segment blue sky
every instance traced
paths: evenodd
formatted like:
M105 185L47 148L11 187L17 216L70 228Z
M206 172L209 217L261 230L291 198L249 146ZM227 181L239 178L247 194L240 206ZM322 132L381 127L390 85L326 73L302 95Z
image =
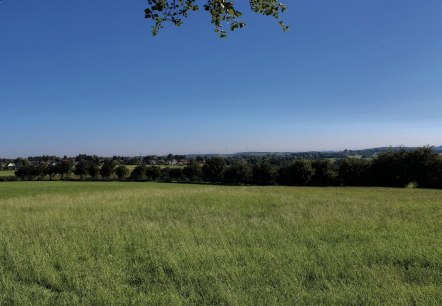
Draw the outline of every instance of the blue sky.
M244 12L247 28L229 35L228 39L218 39L205 12L196 13L180 28L168 26L155 38L151 37L149 24L144 20L145 1L87 0L74 1L58 0L4 0L0 5L0 130L1 137L0 156L9 157L46 154L73 155L80 153L108 155L124 155L182 153L231 153L241 151L280 151L335 150L392 145L442 145L442 0L382 0L290 0L283 19L292 29L284 34L273 19Z

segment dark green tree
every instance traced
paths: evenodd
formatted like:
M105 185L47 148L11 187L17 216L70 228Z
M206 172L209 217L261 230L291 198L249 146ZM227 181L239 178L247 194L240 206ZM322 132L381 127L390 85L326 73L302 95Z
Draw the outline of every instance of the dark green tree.
M210 157L212 158L208 158L202 168L202 175L204 180L210 182L222 182L223 176L223 172L226 164L224 159L220 157Z
M15 159L14 162L17 167L26 166L30 164L29 160L27 158L23 158L19 157Z
M416 183L418 187L433 187L435 180L437 180L439 176L440 157L438 153L436 153L433 147L428 146L424 147L421 147L411 151L408 154L408 158L407 169L408 175L412 181Z
M166 168L162 168L160 174L159 180L165 182L171 182L172 180L170 176L170 171L171 169L167 167Z
M100 170L100 173L101 177L108 180L115 172L115 162L112 160L106 160L103 164Z
M90 175L92 179L96 179L100 171L100 169L97 163L93 162L90 165L88 170L89 174Z
M275 167L271 165L267 162L266 161L262 161L253 165L252 172L252 179L254 184L261 185L270 185L275 184L276 172Z
M306 160L296 160L288 165L279 169L278 174L278 182L282 185L304 186L309 184L314 174L314 170L310 161Z
M312 161L312 166L314 170L314 174L310 183L311 185L318 186L331 186L337 184L337 172L335 168L333 163L327 159L319 159Z
M169 176L172 181L182 181L184 176L183 173L183 169L181 168L171 168L169 171Z
M230 166L226 167L223 174L224 182L231 184L237 184L246 183L250 181L251 175L251 170L249 165L245 163L237 161L234 161Z
M428 182L428 185L425 187L434 188L438 188L442 189L442 155L439 155L439 156L435 161L433 165L432 173L432 177L431 178Z
M242 13L237 9L237 5L232 0L147 0L148 6L145 10L145 18L153 22L152 33L155 36L165 23L170 23L179 26L183 23L183 19L188 17L190 12L194 12L202 8L209 14L216 33L221 37L227 37L227 30L233 31L237 29L242 28L247 24L241 19ZM252 12L267 16L270 16L278 20L281 13L287 9L286 5L277 0L249 0L249 6ZM289 28L281 21L277 21L284 31Z
M119 180L122 180L126 178L129 174L129 169L124 165L120 165L116 167L115 172Z
M139 165L134 168L130 175L130 179L136 181L142 181L146 180L146 167L143 163L142 165Z
M57 173L59 174L61 179L64 179L65 177L70 175L73 171L73 162L69 159L64 159L57 165L56 170L57 168Z
M351 158L347 158L342 160L339 166L338 173L338 177L341 184L345 186L364 186L369 185L374 183L372 176L371 165L369 161L361 159Z
M156 181L160 176L161 174L161 168L157 166L148 166L146 170L146 176L148 180Z
M56 169L56 165L51 164L50 163L46 169L46 175L48 175L50 180L52 181L53 176L56 175L57 171Z
M200 180L201 176L201 167L197 162L193 161L191 161L188 165L183 168L183 175L191 182L195 182Z
M81 180L83 180L85 176L89 174L89 170L90 164L87 160L81 160L75 165L74 174L80 177Z
M39 179L43 179L45 176L47 171L48 165L49 164L45 161L42 161L38 163L35 170L37 175Z
M408 169L409 157L409 151L404 148L400 148L399 150L390 149L385 152L379 153L376 157L372 162L371 167L371 177L373 185L379 186L402 187L407 185L413 181Z
M37 169L33 166L29 164L25 164L15 171L15 176L20 179L23 180L34 180L38 175Z

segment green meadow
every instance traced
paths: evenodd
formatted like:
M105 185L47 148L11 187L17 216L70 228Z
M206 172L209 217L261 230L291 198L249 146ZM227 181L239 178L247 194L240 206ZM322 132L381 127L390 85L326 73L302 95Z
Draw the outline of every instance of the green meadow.
M15 176L15 170L0 170L0 177L5 176Z
M225 186L150 183L90 182L0 182L0 305L223 305L316 305L320 304L371 305L385 304L404 305L442 305L442 190L369 188L229 187Z

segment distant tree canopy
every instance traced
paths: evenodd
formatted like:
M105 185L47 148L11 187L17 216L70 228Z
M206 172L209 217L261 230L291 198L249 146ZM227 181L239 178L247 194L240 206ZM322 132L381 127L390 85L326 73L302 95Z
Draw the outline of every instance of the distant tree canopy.
M136 159L139 163L131 172L126 165L133 165L134 157L117 157L109 158L80 155L75 158L41 157L17 158L15 179L24 180L107 180L136 181L187 182L245 185L268 185L309 186L365 186L442 188L442 148L425 147L415 148L390 148L378 152L371 158L363 158L354 156L334 159L328 158L318 158L316 154L311 154L310 158L306 158L302 155L282 155L274 154L258 156L218 156L190 157L173 155L163 156L153 156ZM0 182L12 180L14 178L0 176ZM148 165L141 160L148 160ZM72 171L76 176L72 177Z
M242 28L246 25L244 21L240 19L242 15L234 1L224 0L147 0L148 6L145 10L145 18L153 21L152 30L152 35L156 36L165 23L171 23L178 27L183 23L183 19L188 17L189 13L196 11L202 8L209 13L215 32L221 37L227 37L227 29L231 31ZM270 16L278 20L278 23L285 32L289 27L280 20L280 13L286 11L287 7L278 0L248 0L251 11L266 16Z

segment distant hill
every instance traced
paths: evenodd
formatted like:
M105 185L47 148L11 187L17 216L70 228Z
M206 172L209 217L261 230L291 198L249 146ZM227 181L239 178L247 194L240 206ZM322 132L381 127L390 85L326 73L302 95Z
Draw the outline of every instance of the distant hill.
M242 152L231 154L191 154L186 156L190 157L203 156L208 157L212 156L231 157L249 157L254 156L258 157L267 156L282 156L302 158L312 159L313 158L343 158L350 157L369 158L373 158L375 155L388 150L398 150L402 148L409 150L415 149L415 147L379 147L375 148L371 148L359 150L351 150L347 149L342 151L317 151L295 152ZM435 151L442 153L442 146L435 147Z

